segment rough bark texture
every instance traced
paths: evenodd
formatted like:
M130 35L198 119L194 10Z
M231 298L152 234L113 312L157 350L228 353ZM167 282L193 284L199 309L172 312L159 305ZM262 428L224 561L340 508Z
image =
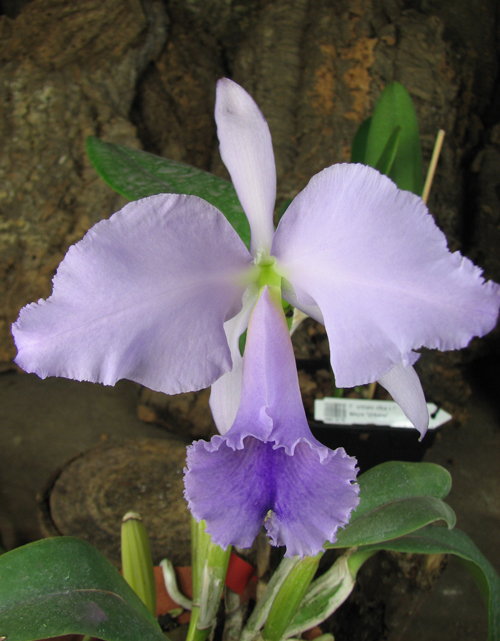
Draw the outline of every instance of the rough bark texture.
M52 275L70 244L80 239L89 227L125 203L101 182L85 157L85 140L89 134L132 146L140 146L135 130L128 117L138 80L153 57L157 56L165 41L167 20L164 8L160 1L114 0L104 3L97 0L86 0L74 6L64 0L34 0L13 20L4 16L0 18L0 137L2 148L0 159L0 268L2 308L0 322L0 360L7 360L15 354L10 333L10 324L24 303L50 295Z
M1 272L4 285L4 320L0 356L6 359L14 354L7 325L26 301L49 292L50 277L65 249L98 219L109 214L120 204L91 171L84 152L84 138L89 134L138 146L223 173L217 149L212 111L215 79L226 73L245 86L255 97L270 123L276 152L280 197L295 195L323 166L349 159L350 142L358 125L370 112L383 86L394 78L404 83L417 107L426 162L429 158L437 128L443 127L448 133L430 206L454 249L464 243L481 258L490 275L498 274L495 234L489 234L499 210L494 181L498 142L496 105L499 101L495 42L497 13L495 0L483 0L472 7L468 0L440 2L389 0L293 0L212 2L173 0L163 5L160 0L84 1L75 9L62 0L33 0L15 17L1 16L2 182L0 201L3 215ZM4 3L4 12L14 16L16 2ZM470 171L478 178L471 187Z

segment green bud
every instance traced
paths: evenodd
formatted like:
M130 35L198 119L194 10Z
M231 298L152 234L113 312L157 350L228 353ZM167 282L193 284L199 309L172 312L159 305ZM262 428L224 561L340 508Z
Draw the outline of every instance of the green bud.
M156 616L156 588L151 550L148 536L140 515L134 512L129 512L123 517L121 531L121 546L122 570L124 578L141 599L153 616Z

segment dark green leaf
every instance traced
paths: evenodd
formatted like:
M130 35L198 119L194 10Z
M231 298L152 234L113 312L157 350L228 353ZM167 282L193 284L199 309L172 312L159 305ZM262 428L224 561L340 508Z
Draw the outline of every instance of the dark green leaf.
M393 539L411 532L437 520L444 519L451 528L454 524L454 515L452 509L440 500L445 498L451 489L451 476L445 468L432 463L413 463L390 461L370 469L358 478L360 489L360 503L346 528L339 533L337 541L332 547L347 547Z
M399 145L401 131L401 127L397 126L391 135L377 164L376 169L385 175L390 175Z
M399 143L391 169L388 175L401 189L409 190L420 196L423 189L423 170L418 123L412 101L408 93L400 83L394 82L388 84L382 93L376 106L370 124L366 142L365 163L375 168L379 163L390 138L397 126L401 128Z
M134 200L161 193L179 193L199 196L219 209L226 217L246 245L250 246L250 232L249 225L232 184L227 181L189 165L150 154L143 151L111 143L106 143L90 135L86 142L86 150L92 164L102 179L113 189L130 200Z
M371 123L371 116L363 122L358 129L353 140L351 151L351 163L359 163L366 164L366 148L369 130Z
M438 520L444 520L450 528L454 527L456 519L453 511L445 502L433 497L425 496L421 497L398 500L382 506L356 519L339 532L337 540L334 544L326 544L325 547L350 547L373 544L394 539L412 532Z
M243 356L246 343L247 335L247 330L246 330L240 335L239 340L239 347L240 355Z
M460 558L475 579L488 607L489 629L489 641L500 641L500 578L489 562L466 534L458 530L450 530L440 527L429 526L405 536L380 545L374 545L360 548L360 551L381 550L388 550L408 553L431 554L453 554Z
M451 476L445 468L432 463L414 463L391 461L378 465L359 476L358 481L360 488L360 504L352 516L351 523L362 516L388 503L399 500L420 497L432 497L443 500L448 494L451 488Z
M82 540L71 537L59 537L35 542L0 556L0 637L4 636L10 641L28 641L67 634L81 634L94 636L109 641L164 641L164 637L155 619L112 564L91 545Z

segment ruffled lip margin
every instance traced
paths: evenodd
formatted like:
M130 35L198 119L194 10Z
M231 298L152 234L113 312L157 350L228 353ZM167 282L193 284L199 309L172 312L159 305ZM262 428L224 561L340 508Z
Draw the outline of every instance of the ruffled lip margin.
M216 435L209 442L197 441L189 447L185 472L185 497L195 520L205 520L213 541L224 549L231 544L245 549L251 546L263 524L273 545L286 547L286 557L314 555L321 551L325 541L335 542L338 528L347 525L351 513L359 503L359 487L355 482L357 472L356 459L348 456L342 448L332 451L318 443L312 436L300 438L292 449L271 441L264 442L252 436L245 437L239 445L231 437Z

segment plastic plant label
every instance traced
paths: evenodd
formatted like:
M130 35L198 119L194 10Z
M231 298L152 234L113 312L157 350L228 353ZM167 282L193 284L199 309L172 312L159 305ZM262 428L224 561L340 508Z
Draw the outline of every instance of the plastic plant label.
M314 406L314 419L328 424L343 425L377 425L398 428L414 428L397 403L393 401L335 398L329 398L315 399ZM435 429L451 419L451 415L433 403L427 403L429 414L429 429Z

